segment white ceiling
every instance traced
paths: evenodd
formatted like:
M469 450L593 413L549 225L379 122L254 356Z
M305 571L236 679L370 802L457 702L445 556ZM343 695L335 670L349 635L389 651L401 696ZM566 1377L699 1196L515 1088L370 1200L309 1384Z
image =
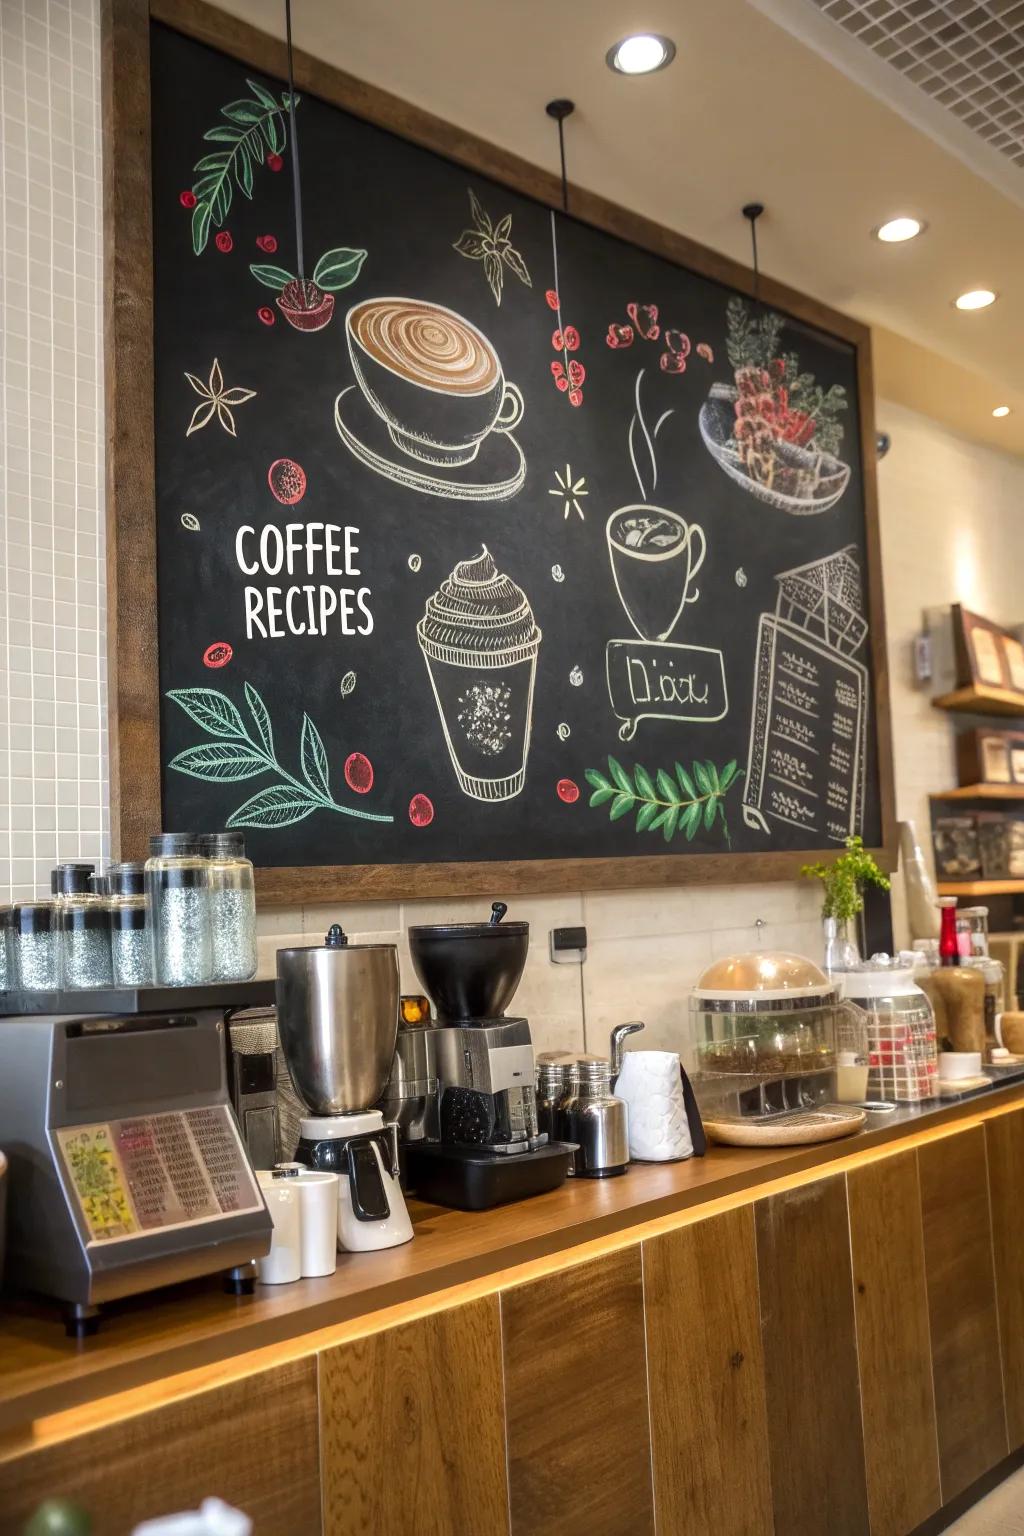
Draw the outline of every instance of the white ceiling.
M749 258L749 234L739 209L753 198L767 205L759 231L762 268L795 287L943 357L950 382L944 419L968 435L1024 452L1024 206L888 103L758 8L765 0L514 0L292 0L296 45L533 161L557 169L556 129L543 108L551 97L570 96L578 107L566 130L570 179L743 261ZM637 30L657 30L673 37L679 50L672 67L648 78L626 79L607 70L604 53L619 37ZM283 0L220 0L222 8L269 32L283 33ZM913 213L928 220L928 233L905 246L882 246L869 232L896 213ZM994 288L1001 299L988 311L963 315L951 306L956 292L979 286ZM893 376L904 398L915 377L907 356ZM773 11L807 12L807 0L771 0ZM1005 401L1015 408L1005 423L992 422L991 407Z

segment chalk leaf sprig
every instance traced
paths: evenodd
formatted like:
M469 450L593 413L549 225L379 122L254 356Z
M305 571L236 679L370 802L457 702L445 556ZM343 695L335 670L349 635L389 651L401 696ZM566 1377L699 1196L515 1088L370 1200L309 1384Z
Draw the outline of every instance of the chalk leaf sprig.
M710 761L694 761L689 771L676 761L672 773L662 768L653 776L639 763L631 772L609 755L607 774L597 769L586 769L585 777L591 788L590 807L609 805L609 820L616 821L636 811L636 832L661 830L666 844L679 832L691 842L700 827L709 832L718 822L727 844L730 840L725 813L725 798L730 788L742 775L734 759L720 769Z
M322 809L367 821L392 823L391 815L376 814L338 803L331 792L329 761L320 733L311 717L304 712L300 743L300 763L303 780L294 776L277 760L270 714L258 691L246 681L243 692L252 722L251 731L233 700L218 690L206 688L170 689L167 694L212 740L183 750L170 761L169 768L197 779L218 782L238 782L272 772L279 781L264 787L230 814L226 824L229 828L276 828L291 825Z
M252 199L255 169L264 163L267 155L280 156L286 144L285 117L289 109L290 97L286 91L279 99L257 81L246 79L253 97L232 101L220 109L225 121L207 130L203 139L225 146L200 158L195 165L192 191L196 199L192 214L192 238L195 255L201 254L208 241L211 224L221 227L230 210L235 186L248 199Z

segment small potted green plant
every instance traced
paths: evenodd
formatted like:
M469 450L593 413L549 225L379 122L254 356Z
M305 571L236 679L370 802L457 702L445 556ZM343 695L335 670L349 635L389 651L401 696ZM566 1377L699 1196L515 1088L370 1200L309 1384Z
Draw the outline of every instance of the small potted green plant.
M855 935L854 922L864 908L864 891L869 884L888 892L891 882L864 846L861 836L851 836L846 839L844 852L831 864L816 863L801 866L802 877L820 879L823 887L822 911L826 972L848 970L860 963L860 954Z

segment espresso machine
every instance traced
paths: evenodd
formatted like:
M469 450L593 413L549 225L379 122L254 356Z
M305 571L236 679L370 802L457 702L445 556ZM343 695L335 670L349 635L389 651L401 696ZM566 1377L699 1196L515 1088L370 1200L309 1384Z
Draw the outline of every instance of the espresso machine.
M393 944L350 944L340 925L332 925L322 945L277 951L277 1026L293 1089L310 1112L300 1120L295 1160L311 1168L339 1173L338 1246L348 1252L362 1252L393 1247L412 1240L413 1231L399 1181L397 1126L386 1123L378 1105L391 1068L398 1028L400 988L397 949Z
M433 1145L422 1138L405 1144L406 1181L424 1199L465 1209L480 1209L553 1189L563 1182L571 1166L573 1147L550 1139L538 1128L534 1054L528 1020L505 1015L524 971L529 943L529 924L521 922L502 923L507 907L500 902L493 905L489 922L410 927L410 954L419 979L434 1003L438 1026L432 1033L439 1102L439 1141Z

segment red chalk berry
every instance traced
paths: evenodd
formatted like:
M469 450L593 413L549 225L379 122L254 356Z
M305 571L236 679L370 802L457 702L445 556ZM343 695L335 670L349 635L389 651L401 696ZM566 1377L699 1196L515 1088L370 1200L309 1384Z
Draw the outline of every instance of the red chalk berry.
M363 753L355 752L348 757L344 766L344 777L349 788L355 793L364 794L369 792L374 782L374 771L370 761Z
M559 305L559 297L557 291L550 289L545 292L546 301L549 307L553 310L557 310Z
M258 318L264 325L269 326L274 325L276 318L273 310L267 306L261 306L257 311Z
M572 326L568 326L564 329L563 336L565 349L569 352L574 352L579 348L580 342L580 336L576 327Z
M562 330L557 329L552 333L551 342L552 348L557 351L562 351L564 346L564 336Z
M256 237L256 243L259 249L265 253L269 254L273 254L277 251L278 243L275 236L269 234Z
M289 506L297 504L304 496L307 486L307 477L301 466L289 458L282 458L273 462L268 471L268 483L273 495L281 504Z
M577 387L569 390L568 397L570 404L575 407L580 406L583 402L583 392L581 388Z
M228 664L233 657L233 648L228 642L215 642L206 649L203 656L203 662L206 667L213 669L218 669Z
M581 386L585 379L586 375L586 370L584 365L576 359L570 359L568 369L568 376L570 384L575 388Z
M215 238L215 244L218 250L223 253L229 253L233 248L233 239L231 235L228 231L220 231Z
M195 208L197 201L195 194L189 189L184 189L179 194L179 202L185 208L190 210Z
M578 785L572 780L568 778L562 778L557 782L556 791L561 801L567 804L574 804L580 798L580 790Z
M432 802L426 795L418 793L412 797L408 810L410 822L416 827L420 828L428 826L434 818L434 808Z
M279 172L283 167L283 160L280 154L271 151L266 158L266 163L270 170L274 172Z

